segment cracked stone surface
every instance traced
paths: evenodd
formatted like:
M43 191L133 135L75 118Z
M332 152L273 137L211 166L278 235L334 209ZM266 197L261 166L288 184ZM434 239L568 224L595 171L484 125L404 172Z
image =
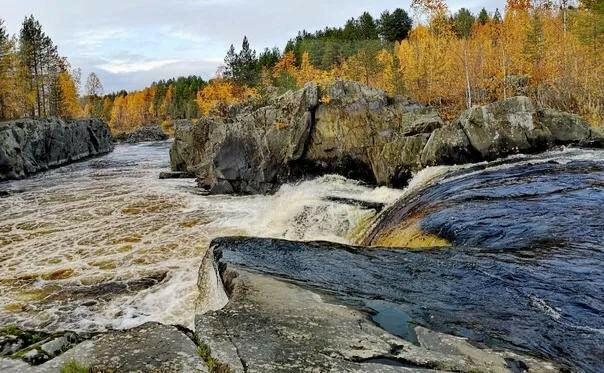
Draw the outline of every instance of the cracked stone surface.
M200 342L211 348L213 358L228 365L235 372L286 372L299 371L320 372L327 371L350 372L424 372L428 371L489 372L529 371L542 372L557 371L557 367L547 362L510 352L476 348L464 339L437 333L421 327L416 328L419 346L388 333L371 322L366 313L340 303L332 297L284 280L229 265L228 269L220 268L225 287L230 295L230 302L221 310L208 312L196 316L196 333Z
M197 346L188 336L175 327L156 323L148 323L133 329L103 334L80 344L56 358L30 370L22 364L18 363L11 364L0 362L0 367L8 367L2 372L20 372L24 371L45 372L60 372L61 367L67 362L74 360L85 366L90 367L92 371L115 372L208 372L207 367L197 352Z

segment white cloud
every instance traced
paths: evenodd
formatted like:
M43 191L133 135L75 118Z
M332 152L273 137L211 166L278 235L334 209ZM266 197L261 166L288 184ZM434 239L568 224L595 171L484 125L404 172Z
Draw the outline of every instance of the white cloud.
M210 41L209 37L192 32L183 30L175 30L170 28L166 28L165 35L176 38L182 40L195 43L202 43Z
M101 64L95 66L98 68L115 74L123 74L146 71L149 71L163 67L167 65L175 63L180 62L179 60L171 59L169 60L143 61L136 62L121 60L116 60Z
M102 28L98 29L78 31L69 42L72 42L76 45L82 47L93 48L101 46L104 43L119 39L128 36L128 32L124 29L120 28Z
M193 74L211 77L221 63L230 45L240 46L243 36L247 35L253 48L257 50L275 46L283 48L287 40L301 30L313 31L328 26L342 25L348 18L358 16L365 10L377 17L384 10L400 7L409 10L410 0L251 0L105 0L101 1L85 0L0 0L2 17L6 19L10 33L18 33L21 22L26 15L33 14L41 23L45 31L59 47L60 53L68 58L73 67L80 67L86 73L93 71L100 75L107 91L123 89L131 90L143 88L155 80ZM476 11L481 4L490 10L503 7L505 0L468 0L449 0L448 5L453 12L463 5Z

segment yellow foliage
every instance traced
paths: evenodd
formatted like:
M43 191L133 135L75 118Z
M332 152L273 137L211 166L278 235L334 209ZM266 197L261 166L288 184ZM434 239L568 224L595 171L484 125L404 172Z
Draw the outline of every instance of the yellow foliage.
M203 89L198 92L196 101L203 115L208 115L218 110L222 110L228 106L242 103L257 95L256 89L243 86L240 86L230 81L222 79L214 79L207 85Z
M67 118L76 118L82 115L82 109L80 106L78 98L77 89L74 80L68 72L64 71L59 74L58 79L58 84L61 98L60 107L60 116Z
M522 1L511 3L502 23L491 21L484 25L476 24L469 39L460 39L442 28L437 30L432 26L417 26L407 39L396 45L394 55L398 60L404 86L409 95L422 103L436 106L446 119L452 119L470 105L487 103L518 94L527 94L542 105L578 113L596 126L604 116L604 63L604 48L582 43L576 32L564 31L564 26L557 12L550 10L534 10L529 12ZM388 82L390 73L388 52L382 52L376 62L382 65L382 79L371 80L371 84L391 92L392 87ZM532 33L533 38L540 42L529 40ZM526 80L527 85L517 84Z
M275 124L275 128L279 130L281 130L285 129L289 127L289 124L281 122L276 122Z
M330 103L331 103L332 99L330 96L323 96L320 98L320 102L323 104L327 104L326 105Z

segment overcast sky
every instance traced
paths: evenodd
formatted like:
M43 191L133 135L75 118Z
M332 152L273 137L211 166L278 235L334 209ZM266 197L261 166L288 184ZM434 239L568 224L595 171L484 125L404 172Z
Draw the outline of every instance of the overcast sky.
M376 17L384 10L401 7L410 12L408 0L186 0L0 0L0 18L4 18L10 33L18 33L21 23L26 15L33 14L41 23L44 30L59 47L60 53L68 58L73 67L81 67L84 76L93 71L99 75L105 86L105 92L140 89L159 79L195 74L210 79L221 63L230 44L240 46L243 35L247 35L253 48L257 50L275 46L283 48L287 40L303 29L311 31L325 27L343 24L348 18L356 17L366 10ZM484 6L490 11L502 6L505 0L448 0L449 7L453 10L464 7L476 12Z

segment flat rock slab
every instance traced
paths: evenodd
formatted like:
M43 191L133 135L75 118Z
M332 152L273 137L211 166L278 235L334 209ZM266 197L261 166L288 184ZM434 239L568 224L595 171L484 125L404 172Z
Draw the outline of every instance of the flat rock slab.
M416 329L419 346L391 334L380 328L370 321L366 313L339 302L333 297L275 277L246 270L240 267L230 265L226 270L222 264L222 277L226 289L230 294L230 301L223 309L196 316L196 334L200 343L209 347L213 359L229 366L231 372L324 372L328 371L349 372L424 372L428 371L485 372L500 372L517 371L518 366L527 371L549 372L558 370L553 364L510 352L476 348L463 338L449 336L420 327Z
M89 367L92 371L115 372L208 372L207 368L203 360L198 353L196 344L184 333L175 327L156 323L148 323L133 329L112 332L98 336L80 344L56 358L38 367L33 371L40 372L60 372L62 366L74 360L83 366ZM24 365L15 365L16 369L3 371L21 372Z

